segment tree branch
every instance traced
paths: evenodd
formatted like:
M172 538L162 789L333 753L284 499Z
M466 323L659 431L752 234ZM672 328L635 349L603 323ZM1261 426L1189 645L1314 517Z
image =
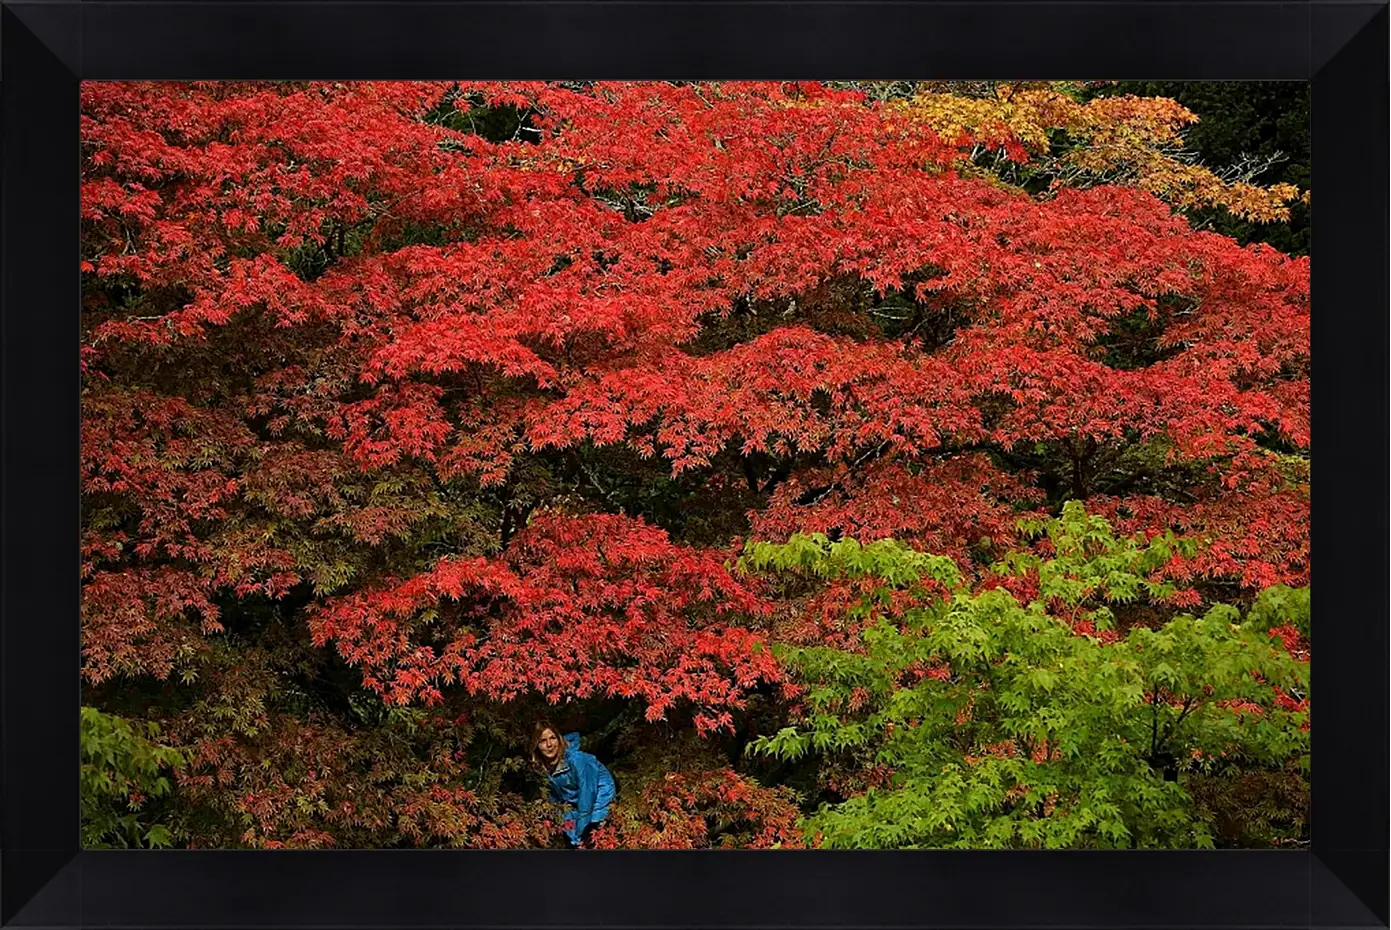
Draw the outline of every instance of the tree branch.
M1163 743L1167 745L1176 733L1183 720L1196 705L1197 701L1196 695L1190 695L1184 702L1180 713L1176 719L1166 729L1162 739Z
M1128 490L1140 481L1153 476L1154 470L1146 468L1138 471L1112 484L1100 492L1102 495L1109 496Z

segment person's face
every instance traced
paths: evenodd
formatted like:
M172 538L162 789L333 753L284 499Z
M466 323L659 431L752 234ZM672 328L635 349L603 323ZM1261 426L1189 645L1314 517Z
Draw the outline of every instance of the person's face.
M538 748L543 758L552 762L556 760L560 754L560 740L552 730L546 729L542 734L538 743Z

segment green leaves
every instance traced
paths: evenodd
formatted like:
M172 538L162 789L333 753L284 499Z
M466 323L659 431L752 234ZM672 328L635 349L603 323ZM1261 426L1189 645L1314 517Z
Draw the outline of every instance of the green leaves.
M950 589L961 585L961 575L955 563L949 558L917 552L893 540L880 540L864 545L853 539L845 539L832 543L824 533L794 534L786 543L778 544L755 540L748 543L738 565L744 571L789 571L826 579L853 577L876 577L889 589L909 588L929 581Z
M1098 516L1088 515L1080 501L1065 502L1060 518L1051 520L1021 519L1017 527L1026 538L1044 538L1052 545L1053 555L1046 559L1033 552L1008 552L993 568L998 574L1020 576L1036 571L1039 581L1039 595L1042 600L1056 599L1072 605L1095 599L1124 604L1146 599L1164 600L1174 593L1174 586L1152 580L1150 576L1177 553L1189 556L1195 553L1196 542L1166 533L1148 540L1116 538L1108 521Z
M82 759L80 773L84 848L161 848L173 845L176 833L169 825L152 822L157 813L151 809L170 796L172 785L169 775L186 764L183 754L172 748L156 743L160 728L154 723L136 723L83 706L80 725Z
M1310 633L1310 596L1308 587L1299 588L1277 585L1266 589L1259 594L1248 615L1246 622L1253 629L1264 631L1283 625L1290 625L1307 637Z
M1185 542L1168 536L1147 541L1116 539L1106 522L1069 503L1061 518L1025 527L1052 542L1053 554L1009 552L1000 562L1004 573L1037 573L1040 594L1026 604L1001 588L970 593L957 580L944 594L912 601L864 626L852 648L776 646L778 656L805 688L805 714L792 726L754 742L749 750L787 760L813 755L858 766L881 765L894 772L890 781L820 807L803 830L832 848L959 847L1201 847L1214 845L1206 814L1184 788L1185 774L1210 770L1213 761L1279 766L1308 757L1307 706L1308 669L1265 634L1272 624L1307 614L1307 589L1264 592L1244 622L1237 607L1217 603L1200 616L1177 614L1152 628L1133 624L1120 639L1075 634L1071 619L1081 615L1108 629L1116 618L1102 603L1088 611L1085 601L1161 600L1169 590L1146 577ZM746 570L787 571L828 579L858 579L862 599L888 604L882 593L948 580L936 560L886 540L866 547L803 536L781 546L751 542L742 563Z
M175 820L197 846L530 843L503 794L463 799L447 721L483 708L525 731L535 700L590 726L622 711L603 745L642 744L648 725L770 734L795 710L795 730L764 747L816 766L887 793L952 766L961 791L934 796L950 816L905 807L889 832L862 842L1119 843L1121 783L1098 801L1055 773L1052 800L1028 765L1060 765L1102 752L1101 734L1137 731L1095 777L1131 778L1131 756L1160 753L1255 740L1276 756L1298 740L1266 715L1183 702L1189 690L1219 678L1228 700L1258 703L1291 674L1253 662L1290 637L1277 604L1246 648L1194 627L1132 655L1113 641L1136 621L1162 623L1200 597L1160 582L1194 578L1255 590L1308 576L1309 264L1198 233L1154 191L1155 175L1095 132L1116 130L1129 153L1188 171L1160 151L1182 109L1162 100L1074 101L1075 87L986 85L894 103L913 86L852 92L803 82L237 82L214 85L91 82L82 88L83 650L91 701L105 710L162 720L194 758ZM92 761L93 818L113 807L101 841L158 846L161 794L130 801L141 775L135 748ZM730 539L813 532L745 551L746 570L788 576L786 584L742 587L723 568ZM1026 522L1034 548L1016 553L1015 517L1070 497L1096 502L1112 524L1068 504L1059 519ZM1216 542L1200 563L1183 560L1187 540L1148 534L1169 528ZM808 690L784 689L772 644ZM981 780L985 759L1023 761ZM1297 706L1308 691L1280 684Z

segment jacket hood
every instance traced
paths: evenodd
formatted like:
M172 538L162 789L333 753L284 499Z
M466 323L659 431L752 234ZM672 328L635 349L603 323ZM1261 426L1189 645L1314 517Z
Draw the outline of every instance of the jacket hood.
M565 734L564 739L567 744L569 749L574 750L578 750L580 746L580 735L576 732Z

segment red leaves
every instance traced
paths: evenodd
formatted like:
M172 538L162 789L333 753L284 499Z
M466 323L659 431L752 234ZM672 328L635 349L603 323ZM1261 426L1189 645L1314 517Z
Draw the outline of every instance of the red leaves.
M1118 440L1128 431L1170 438L1191 455L1224 454L1234 433L1273 426L1297 444L1307 438L1307 264L1191 231L1158 200L1129 188L1070 189L1039 205L923 166L948 164L955 153L921 128L849 94L765 84L698 87L599 84L589 89L481 84L462 89L533 108L542 131L538 145L492 144L425 124L416 117L446 86L351 85L248 86L226 94L131 85L125 96L107 88L87 94L93 177L86 203L93 224L120 207L158 234L145 180L121 185L104 171L150 179L175 170L207 181L164 195L165 213L194 210L204 197L226 205L215 228L181 221L181 259L153 244L148 264L125 272L193 287L195 299L157 321L109 320L96 338L166 340L225 323L238 308L262 307L282 327L335 319L365 381L380 385L374 398L342 401L333 435L369 468L412 454L432 462L452 426L479 417L476 397L447 404L424 379L467 374L550 390L459 442L445 469L501 481L488 458L514 455L517 429L537 448L626 441L682 470L701 467L727 442L787 455L814 450L838 459L885 440L918 454L947 442L1015 444L1069 435ZM793 316L797 294L836 276L860 276L880 290L905 286L924 267L937 271L914 284L978 318L946 357L916 358L876 344L853 346L792 325L710 357L695 358L678 348L700 332L700 319L741 297L782 302ZM226 253L228 230L282 218L305 241L333 245L324 229L371 223L368 240L380 241L381 223L429 205L417 221L474 223L483 231L470 241L345 258L310 285L267 256L229 259L225 271L198 261ZM1142 310L1153 315L1165 295L1194 303L1159 338L1180 353L1151 369L1116 372L1088 356L1118 316ZM1004 395L1014 407L986 433L977 404ZM472 206L431 196L455 183L473 197Z
M644 456L659 454L672 461L673 472L700 467L732 441L744 452L770 452L785 456L816 451L839 459L871 445L892 444L911 452L938 448L945 433L967 440L977 437L979 417L950 369L931 359L910 360L889 346L857 345L798 327L784 327L718 355L695 359L672 354L646 370L627 369L609 374L591 387L572 389L564 400L537 411L527 433L534 446L564 445L587 438L599 445L627 440Z
M222 721L215 736L198 730L196 717L175 721L189 765L180 775L179 792L201 806L200 846L264 848L381 848L405 845L480 848L516 848L542 846L551 832L541 817L548 811L543 802L528 803L493 782L478 783L459 751L461 734L440 720L422 717L408 739L385 739L370 729L350 731L319 721L303 722L282 714L261 718L250 732L234 732ZM267 681L250 676L218 697L260 703Z
M340 440L346 453L356 460L366 469L375 469L394 464L409 455L433 462L437 451L453 430L438 402L443 390L432 385L406 383L385 388L366 400L344 405L339 419L330 422L325 434L331 439Z
M201 617L201 633L219 632L219 609L210 601L211 585L193 573L170 568L129 568L119 572L94 572L84 579L82 601L84 674L91 682L99 682L118 674L166 677L177 667L187 664L206 648L198 627L189 625L183 620L190 611Z
M1193 559L1175 555L1163 573L1178 582L1206 579L1233 579L1254 590L1277 584L1301 586L1309 583L1309 489L1306 472L1303 480L1281 474L1278 466L1266 455L1249 455L1238 458L1223 474L1225 487L1201 492L1198 500L1188 505L1175 504L1149 495L1132 495L1119 499L1093 498L1087 502L1088 509L1112 519L1118 531L1157 533L1169 528L1203 542Z
M422 460L446 478L467 475L501 486L519 454L582 443L629 443L642 454L665 457L675 472L704 468L725 447L850 463L878 446L909 457L984 441L1003 447L1068 438L1122 443L1155 436L1195 458L1239 452L1249 433L1270 428L1297 445L1308 444L1308 263L1191 230L1160 201L1134 189L1098 187L1036 202L943 170L972 139L944 142L899 113L866 104L861 95L792 84L461 85L453 106L472 94L525 107L540 130L530 144L488 142L419 118L451 90L444 84L245 84L231 85L106 85L84 88L86 262L99 278L127 276L170 297L153 315L114 314L93 327L89 349L128 341L167 346L249 313L314 339L264 375L248 410L272 415L269 430L322 431L367 470ZM966 322L944 353L879 338L855 343L801 326L796 298L826 281L849 277L948 306ZM1123 316L1140 312L1163 324L1157 342L1171 357L1133 371L1107 367L1093 351ZM770 332L704 355L686 348L710 319L741 299L776 317ZM446 245L387 246L406 221L454 232ZM287 249L320 247L329 267L315 280L290 270ZM1000 399L1007 408L993 419L982 410ZM361 241L356 255L344 242L350 229Z
M420 119L451 88L441 84L246 84L230 85L106 85L84 88L84 260L98 279L130 278L161 301L150 315L104 311L92 329L83 367L107 378L98 348L146 341L157 348L259 316L288 336L238 411L230 398L189 427L223 448L239 420L264 416L271 437L324 436L368 472L423 463L444 480L470 476L501 487L519 459L549 448L622 443L670 462L673 473L704 469L725 449L823 460L835 488L815 505L792 505L793 478L755 526L778 532L840 524L849 533L906 534L965 560L982 535L1000 545L1009 535L1008 509L1037 499L1025 480L981 498L963 473L950 477L925 458L975 443L1010 449L1040 441L1169 442L1185 457L1225 456L1250 447L1249 434L1270 428L1295 445L1308 445L1308 263L1191 230L1160 201L1132 188L1068 189L1041 203L942 170L971 139L940 141L920 125L851 94L792 84L461 85L453 105L465 108L467 93L524 107L539 130L531 144L491 142ZM227 519L238 488L282 518L319 516L373 544L412 525L402 510L362 508L349 516L334 487L343 472L303 458L317 487L290 491L291 445L220 471L142 472L118 464L91 472L87 493L129 493L146 515L141 539L96 533L86 551L208 560L208 536L188 521ZM869 286L841 312L854 318L892 289L919 300L907 338L854 341L814 330L796 302L827 281L860 279ZM1097 352L1123 318L1140 312L1154 323L1163 360L1130 370L1110 367ZM751 338L708 350L690 344L739 302L757 327ZM1255 568L1247 543L1220 541L1203 572L1240 571L1251 584L1282 575ZM921 462L883 483L843 479L868 454ZM1299 558L1308 542L1273 540L1299 521L1296 512L1247 538ZM947 307L959 323L942 351L914 335ZM446 244L390 246L405 222L437 226ZM94 395L87 413L97 447L124 448L137 423L101 434ZM328 267L316 278L291 269L289 249L320 248ZM1130 518L1135 528L1158 527L1158 509L1138 500Z
M505 700L534 689L553 701L599 696L640 698L647 706L649 719L661 719L676 700L695 705L699 730L729 726L728 709L740 707L749 688L780 676L769 651L739 622L767 611L762 601L712 556L671 545L664 532L621 517L591 515L583 519L549 514L537 517L501 560L445 558L433 570L395 585L326 601L308 619L317 645L335 642L344 659L363 668L365 683L395 704L415 699L438 700L440 686L458 682L470 692ZM428 627L420 623L424 610L439 615Z
M728 728L754 687L781 679L763 636L832 643L847 631L825 620L857 592L832 586L819 601L772 601L726 570L724 550L691 548L643 521L587 509L642 507L568 483L564 464L604 446L623 446L672 475L667 487L735 502L707 537L756 536L835 530L864 541L891 536L974 569L1015 543L1015 519L1063 496L1085 496L1124 533L1176 529L1206 542L1196 558L1174 557L1163 573L1187 587L1211 580L1302 584L1309 576L1307 480L1269 462L1260 447L1309 448L1309 262L1193 230L1161 201L1135 188L1062 189L1037 199L955 171L977 141L1025 158L1006 125L943 140L903 111L813 83L223 83L83 85L84 646L88 679L171 672L206 658L210 637L253 596L280 598L303 579L311 635L360 667L365 684L393 704L538 694L553 702L601 696L637 700L651 721L688 709L699 732ZM245 844L334 845L399 818L393 842L522 845L536 837L532 822L485 810L447 779L380 795L348 789L332 758L352 741L321 727L277 723L279 759L309 754L320 777L296 781L251 774L248 749L207 742L210 799L235 784ZM697 808L772 824L754 844L790 841L791 805L713 776L682 785L672 822L628 839L704 844ZM515 138L496 143L472 132L470 108L479 102L519 107ZM1027 598L1036 578L986 579ZM289 808L324 803L333 817L295 819ZM1120 464L1084 475L1083 460Z
M686 774L672 771L648 784L637 798L616 804L609 820L595 827L592 837L594 848L692 849L697 848L764 848L801 845L802 835L796 824L801 814L787 789L764 787L729 769Z
M1016 541L1017 505L1039 500L1042 495L1015 476L999 471L984 455L964 455L913 466L886 462L800 473L779 487L764 510L751 515L755 538L781 539L794 533L828 532L836 528L845 536L865 542L891 537L922 551L954 556L964 570L970 570L973 550L987 557L1007 551Z

